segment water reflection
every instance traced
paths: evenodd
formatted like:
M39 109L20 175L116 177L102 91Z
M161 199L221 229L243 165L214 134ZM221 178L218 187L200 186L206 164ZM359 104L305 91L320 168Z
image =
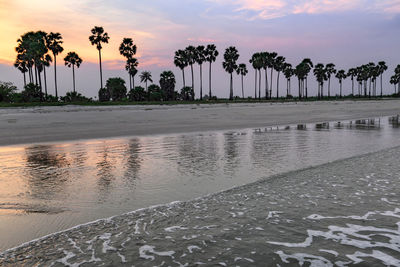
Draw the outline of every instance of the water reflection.
M69 171L70 163L64 150L63 152L63 147L54 145L42 145L25 148L26 162L26 166L25 170L27 175L27 184L30 189L29 192L31 197L41 199L51 199L55 197L63 197L65 184L69 178Z
M13 242L7 243L0 241L0 249L52 232L70 227L76 224L166 202L190 199L250 182L276 174L307 167L400 145L399 116L389 118L307 124L289 125L236 131L134 138L130 139L104 140L0 149L0 211L13 207L22 207L27 210L43 210L48 212L36 218L32 215L18 216L14 213L0 212L4 223L0 223L0 236L11 236ZM51 210L64 212L56 214L53 223L47 220Z

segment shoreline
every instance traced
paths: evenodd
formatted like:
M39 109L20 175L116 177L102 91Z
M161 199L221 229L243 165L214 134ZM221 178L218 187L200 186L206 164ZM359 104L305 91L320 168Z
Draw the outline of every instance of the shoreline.
M37 143L47 143L77 141L96 139L123 138L138 136L149 136L169 134L174 134L266 127L289 124L312 123L327 121L344 120L395 115L400 113L400 100L372 100L370 101L346 101L271 103L241 103L207 104L159 105L117 106L48 106L0 109L0 128L2 132L0 139L0 146L7 146Z

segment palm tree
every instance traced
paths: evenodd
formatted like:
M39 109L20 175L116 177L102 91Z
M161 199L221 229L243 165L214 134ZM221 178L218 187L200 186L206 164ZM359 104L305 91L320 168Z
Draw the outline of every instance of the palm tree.
M23 75L24 83L24 87L25 87L27 83L26 82L26 72L28 72L28 70L27 66L26 61L22 60L17 57L17 58L14 64L14 67L18 69Z
M45 90L45 95L47 99L48 92L47 87L47 83L46 68L50 66L50 64L52 61L52 59L50 55L48 54L46 54L42 63L43 65L44 76Z
M313 67L313 63L310 58L306 58L301 62L304 64L305 80L305 93L302 94L304 94L306 99L308 98L308 76Z
M175 66L181 69L182 73L183 81L183 87L186 87L185 78L185 74L184 70L188 65L188 61L186 53L184 50L179 50L175 52L174 61Z
M75 65L78 69L79 68L82 62L82 60L77 53L73 52L69 52L65 58L64 57L65 65L68 67L72 67L73 77L73 92L76 92L75 81L75 70L74 72Z
M61 34L60 33L56 33L50 32L46 37L46 45L49 50L52 51L54 60L54 67L55 87L55 95L58 99L57 77L57 71L56 67L57 65L57 61L56 59L58 54L62 53L64 49L61 45L63 43Z
M258 57L259 59L259 53L254 53L249 61L249 62L252 66L255 72L255 92L254 97L256 100L257 96L257 72L259 68L259 62Z
M328 97L330 97L330 83L331 75L336 73L337 72L335 68L335 64L331 63L328 63L326 66L326 72L328 80Z
M291 78L294 74L294 70L292 69L292 65L288 63L285 63L283 72L287 81L287 98L290 94L291 96Z
M383 74L388 68L385 61L380 61L378 64L379 68L380 77L381 89L381 93L380 95L382 98L383 94L383 86L382 84Z
M345 70L339 70L336 75L336 77L339 81L340 87L340 98L342 98L342 83L344 78L345 80L347 76Z
M238 51L235 47L231 46L225 50L224 57L224 62L222 63L224 70L230 74L230 94L229 99L232 100L233 100L233 78L232 73L238 68L237 63L236 63L239 57Z
M212 44L207 45L205 52L206 60L208 63L209 61L209 96L211 99L212 95L212 90L211 81L212 81L211 77L212 71L211 67L213 62L215 62L217 57L218 57L219 53L217 50L216 45Z
M272 95L273 77L273 71L275 67L276 59L276 57L279 55L275 52L270 52L272 53L268 53L267 62L267 66L270 68L271 72L271 77L269 92L270 90L269 95L270 99L272 99Z
M268 99L269 94L269 90L268 85L269 87L268 80L268 68L270 65L270 53L268 52L260 52L259 54L259 58L260 64L265 73L265 99ZM259 89L259 99L261 99L261 92ZM261 76L261 72L260 70L260 74Z
M130 79L130 89L136 88L135 87L135 75L137 74L138 70L137 71L138 64L139 64L137 59L133 57L129 58L128 58L126 63L125 68L128 72ZM131 80L132 82L134 84L131 84Z
M277 100L279 97L279 82L280 72L284 70L285 66L285 57L281 56L278 56L275 60L274 69L278 72L277 79Z
M191 68L192 82L192 89L194 93L194 77L193 64L195 64L197 56L197 49L193 46L188 46L187 48L186 46L185 52L187 56L187 61Z
M351 77L352 85L352 94L354 97L354 78L357 74L357 72L356 68L350 68L348 71L346 76L349 77Z
M176 82L174 73L171 71L164 71L160 74L160 78L159 82L161 89L165 96L166 100L171 101L169 100L174 100L174 94L175 84Z
M142 83L145 82L146 88L146 92L148 92L148 82L153 82L151 72L147 71L143 71L140 75L140 78Z
M136 69L138 65L138 61L137 60L134 56L136 54L137 50L137 46L133 43L133 39L131 38L123 38L123 40L121 43L119 47L119 51L121 55L125 57L127 61L125 68L128 71L130 84L130 89L132 89L132 78L134 81L134 76L133 78L132 73L137 73L137 70L136 72L132 69Z
M131 38L123 38L123 39L119 47L119 51L121 55L128 59L134 57L137 51L137 46L133 43L133 39Z
M242 94L242 98L244 99L244 85L243 80L244 76L246 76L248 72L246 64L242 63L240 65L239 63L237 70L236 70L238 75L241 75Z
M206 58L205 52L205 48L202 44L195 49L197 50L196 63L199 64L200 68L200 99L201 101L203 96L202 85L202 64L205 62Z
M91 29L92 36L91 34L89 37L89 41L90 41L92 45L96 45L96 47L99 53L99 57L100 75L100 80L101 88L103 88L102 68L101 55L102 43L108 43L108 42L110 38L106 32L104 31L103 27L95 26L95 27Z
M317 63L319 64L315 65L314 71L313 71L318 83L318 98L323 98L323 84L327 77L326 69L322 63Z

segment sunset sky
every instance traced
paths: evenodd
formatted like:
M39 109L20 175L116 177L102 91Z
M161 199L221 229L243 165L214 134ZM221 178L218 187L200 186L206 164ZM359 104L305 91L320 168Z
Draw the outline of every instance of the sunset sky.
M247 63L252 53L258 51L275 51L286 57L287 61L296 66L302 58L310 57L314 63L335 63L337 67L347 69L353 66L374 61L384 60L390 65L386 77L392 74L395 65L400 64L400 0L240 0L112 0L0 0L0 31L2 35L0 42L0 81L11 81L21 88L23 84L22 74L12 67L16 55L14 48L20 35L28 31L37 30L60 32L64 39L64 53L59 56L59 84L61 95L71 89L71 70L63 66L62 60L68 51L75 51L85 60L77 73L77 90L89 96L95 96L99 87L99 82L97 50L89 42L90 29L94 26L103 26L111 38L109 44L103 46L104 78L120 76L127 80L123 59L117 50L123 37L132 37L138 46L139 71L148 70L152 72L154 81L158 83L160 71L173 69L177 80L177 89L182 87L181 73L173 64L174 51L190 44L194 45L215 43L221 54L214 66L214 88L218 96L228 97L229 81L221 66L221 60L224 49L232 44L238 48L240 55L239 62ZM251 94L254 89L254 74L249 65L250 71L246 81L247 93ZM50 93L55 89L50 68L48 80ZM239 77L235 78L235 95L240 95ZM208 89L208 72L204 72L204 91ZM198 92L199 81L198 68L196 67L195 85ZM385 91L392 92L392 87L385 83ZM189 68L185 74L189 77ZM345 85L350 88L348 80ZM337 87L336 81L333 86Z

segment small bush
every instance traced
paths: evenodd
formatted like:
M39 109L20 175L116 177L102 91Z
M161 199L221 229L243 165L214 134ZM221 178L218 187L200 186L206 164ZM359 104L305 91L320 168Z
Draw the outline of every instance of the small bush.
M120 101L124 98L125 98L127 93L127 89L125 85L125 81L121 78L117 77L119 78L109 78L106 83L106 87L110 94L113 101Z
M29 83L24 87L24 91L22 91L22 101L25 102L40 102L43 98L43 94L39 85L35 85L34 83Z
M129 100L132 101L145 101L147 97L147 93L146 93L144 88L140 86L134 87L136 88L131 89L128 95Z
M106 102L110 101L111 97L110 91L105 88L100 88L102 89L99 89L98 95L100 103L101 102Z
M150 101L162 101L164 99L164 95L161 89L158 85L153 84L148 87L149 102Z
M17 89L11 82L0 82L0 102L13 102L13 96L15 93Z
M90 102L91 100L91 99L84 96L79 93L75 92L67 92L65 96L60 98L62 99L61 100L66 103L75 102Z

